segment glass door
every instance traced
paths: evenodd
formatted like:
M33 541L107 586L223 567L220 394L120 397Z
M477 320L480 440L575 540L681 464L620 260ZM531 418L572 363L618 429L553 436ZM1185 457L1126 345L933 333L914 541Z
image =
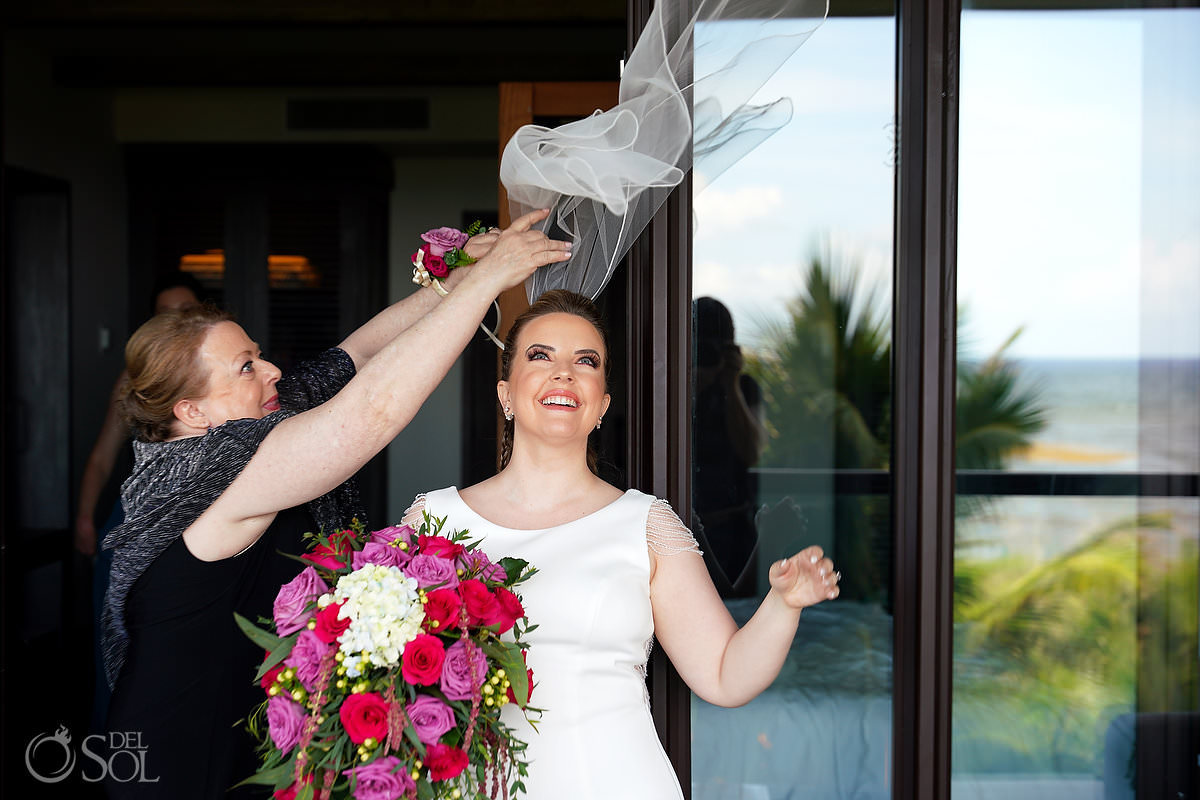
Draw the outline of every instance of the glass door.
M958 220L957 497L955 528L952 790L953 798L1196 798L1200 731L1197 568L1200 561L1200 159L1200 9L1055 8L1006 3L1003 11L969 4L961 15L961 83Z
M693 696L691 707L691 796L697 800L891 797L892 684L891 367L891 309L893 256L896 20L891 16L837 16L836 4L829 18L761 91L760 98L791 97L795 113L790 123L710 184L698 169L694 179L692 302L692 520L711 574L735 619L744 624L769 589L766 574L771 563L813 543L822 546L843 573L842 598L805 611L784 671L767 691L741 709L716 708ZM719 37L721 23L709 23L696 37Z

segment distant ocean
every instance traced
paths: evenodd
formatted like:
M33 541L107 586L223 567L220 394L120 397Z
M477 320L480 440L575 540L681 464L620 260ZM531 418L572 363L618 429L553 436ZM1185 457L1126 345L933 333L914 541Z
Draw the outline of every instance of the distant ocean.
M1033 437L1032 448L1009 463L1008 470L1026 472L1102 472L1200 473L1200 360L1091 360L1029 359L1017 361L1020 387L1033 392L1045 415L1045 428ZM1193 498L1162 500L1131 497L995 497L982 511L959 521L958 540L978 543L967 550L974 557L1000 556L1018 548L1021 553L1043 558L1055 555L1114 522L1153 510L1172 511L1176 536L1200 537L1200 500Z

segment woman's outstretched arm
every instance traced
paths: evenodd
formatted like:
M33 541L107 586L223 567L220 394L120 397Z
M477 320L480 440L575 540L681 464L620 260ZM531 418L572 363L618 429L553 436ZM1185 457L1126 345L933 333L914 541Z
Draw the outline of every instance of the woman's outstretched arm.
M504 289L520 284L537 268L569 257L569 244L551 240L529 227L546 216L545 210L523 216L500 236L492 252L482 259L449 295L380 350L339 393L324 404L282 422L265 439L238 478L183 535L189 549L198 559L215 560L236 554L258 538L279 510L299 505L327 492L350 477L407 425L465 347L493 299Z
M771 566L769 573L771 587L754 616L740 630L721 600L698 552L683 552L667 555L652 554L651 600L654 614L655 635L688 686L701 698L714 705L730 707L746 704L769 686L780 671L796 633L802 609L838 595L837 580L831 561L815 545ZM690 533L669 510L670 518L689 539Z

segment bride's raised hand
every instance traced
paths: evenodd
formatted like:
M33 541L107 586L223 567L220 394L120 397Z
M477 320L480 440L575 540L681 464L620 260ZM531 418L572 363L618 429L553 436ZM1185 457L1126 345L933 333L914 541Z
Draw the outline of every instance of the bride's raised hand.
M543 232L531 229L533 225L547 217L549 212L546 208L524 215L513 222L510 227L500 232L489 252L474 265L474 270L494 276L506 288L520 284L539 267L569 259L571 252L571 243L549 239Z
M840 573L834 571L832 560L826 557L819 546L811 546L788 558L772 564L769 571L769 583L789 607L801 609L838 596L840 592L839 585Z

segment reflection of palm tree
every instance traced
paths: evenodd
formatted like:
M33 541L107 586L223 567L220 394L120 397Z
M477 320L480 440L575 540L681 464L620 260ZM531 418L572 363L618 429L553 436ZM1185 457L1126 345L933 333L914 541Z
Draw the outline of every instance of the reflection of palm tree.
M803 292L788 305L787 319L763 325L761 351L748 361L748 371L762 386L769 439L760 463L764 467L830 469L885 469L889 468L892 423L890 318L878 311L877 290L859 291L857 264L836 261L828 249L810 260L805 271ZM958 438L955 452L963 468L999 468L1014 451L1029 445L1029 437L1043 426L1042 413L1033 395L1018 387L1016 368L1003 357L1007 344L985 361L960 365L958 388ZM838 561L847 577L842 594L859 599L874 598L891 582L889 504L880 497L835 497L834 506Z

